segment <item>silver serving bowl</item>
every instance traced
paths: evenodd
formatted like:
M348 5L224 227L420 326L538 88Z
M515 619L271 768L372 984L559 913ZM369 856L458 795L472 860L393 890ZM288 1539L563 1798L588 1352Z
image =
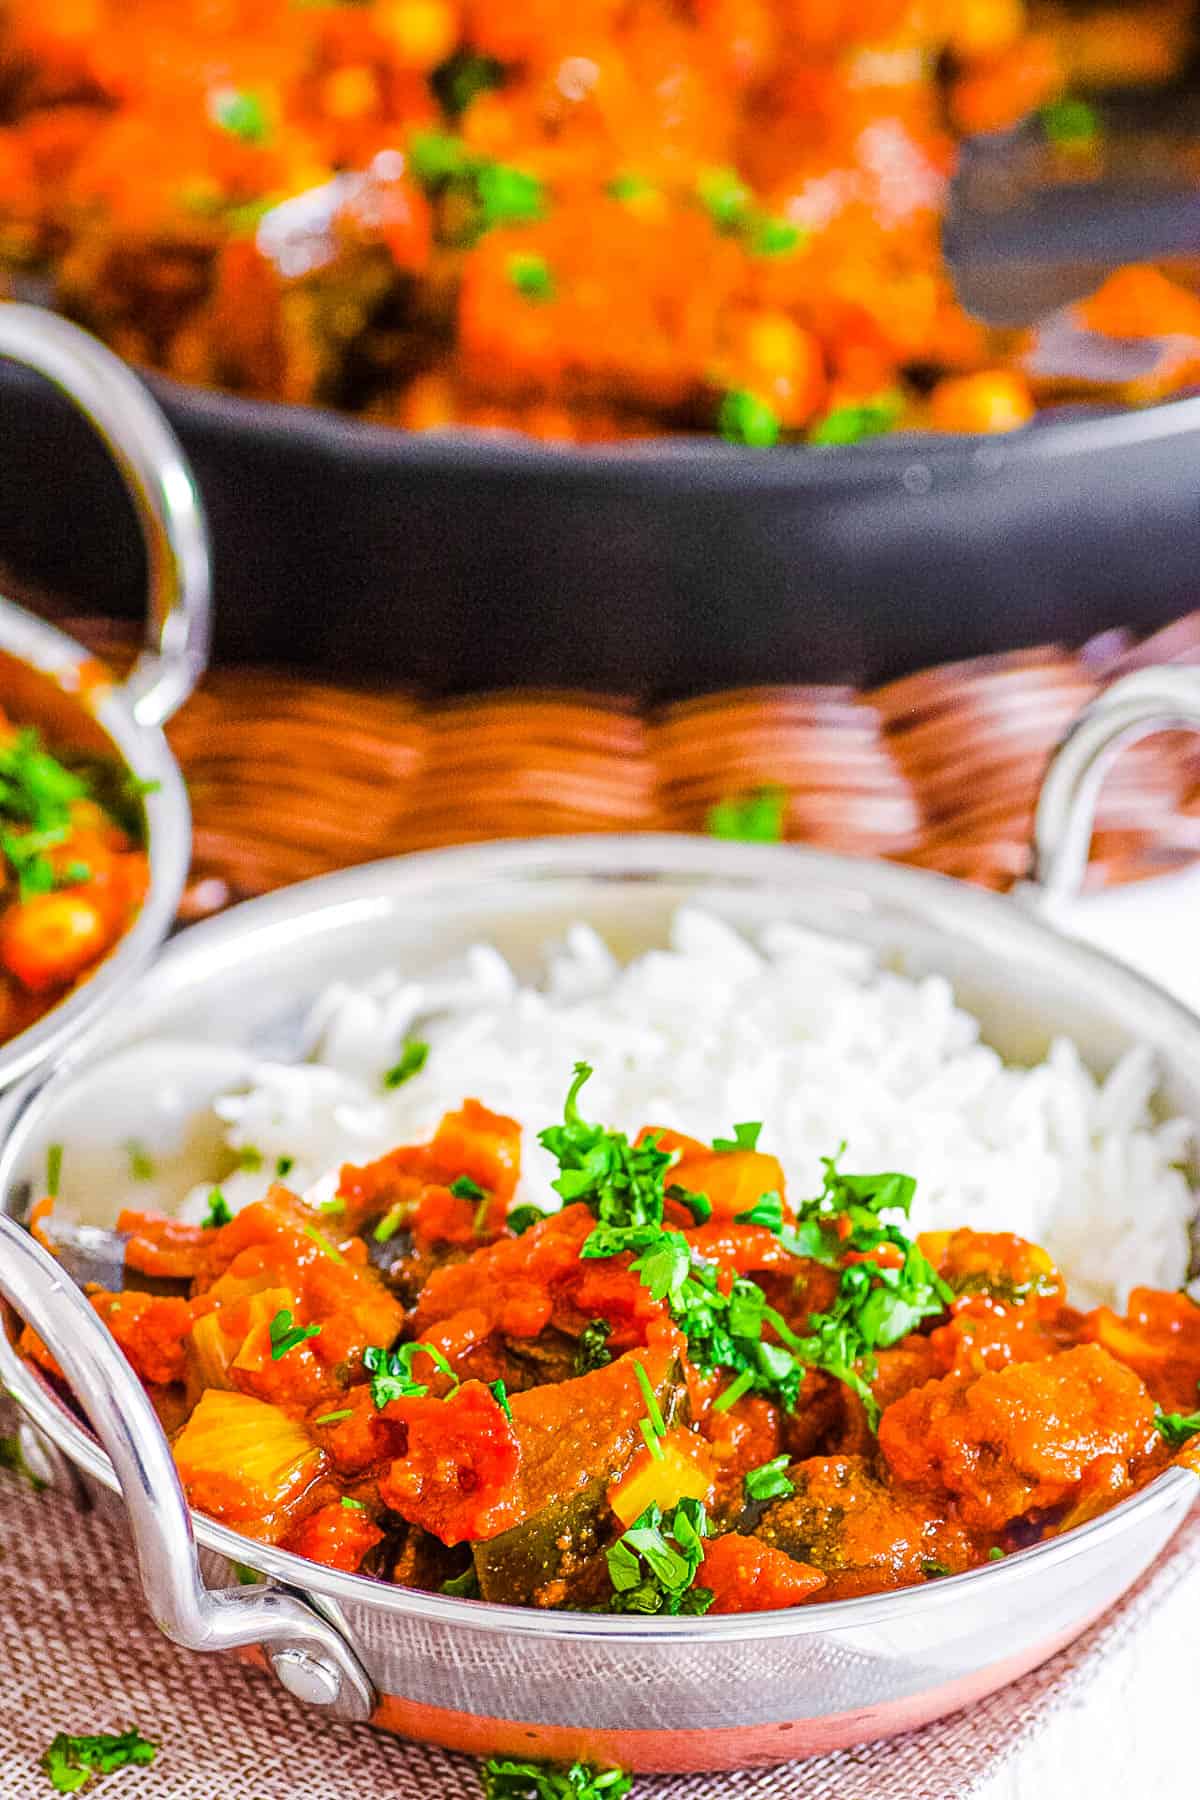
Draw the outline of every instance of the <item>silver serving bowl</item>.
M198 494L178 442L150 394L119 360L83 331L33 307L0 304L0 358L42 375L67 397L99 435L121 473L141 523L149 571L146 647L126 682L116 683L82 645L0 596L0 698L16 724L37 724L54 743L114 756L152 788L144 800L150 877L148 892L135 921L102 963L37 1023L0 1046L0 1090L47 1061L109 1011L151 961L171 927L189 867L191 835L187 791L161 728L191 692L206 663L210 628L208 538ZM41 477L49 488L61 481L59 471L46 467ZM62 530L68 539L73 525L68 511Z
M127 1183L124 1143L133 1134L181 1181L200 1177L213 1147L202 1126L212 1097L237 1081L251 1054L295 1055L303 1008L331 980L359 981L385 964L426 968L486 935L527 974L543 941L583 916L626 955L661 941L674 908L693 899L748 927L781 918L856 939L912 973L942 972L1000 1052L1015 1059L1042 1056L1052 1035L1069 1033L1099 1071L1135 1042L1152 1046L1161 1063L1161 1106L1200 1122L1200 1021L1124 966L1070 940L1041 915L1076 879L1096 785L1115 744L1164 723L1200 725L1200 677L1155 670L1122 683L1091 709L1057 757L1040 810L1041 882L1010 901L914 871L783 848L653 836L524 843L411 856L319 880L241 907L193 930L169 950L102 1037L70 1050L56 1071L8 1097L0 1123L0 1291L52 1348L95 1433L0 1333L0 1375L44 1440L94 1482L124 1495L148 1607L168 1635L194 1649L256 1647L289 1691L336 1714L476 1753L588 1758L648 1770L726 1768L828 1750L916 1726L987 1693L1053 1654L1114 1602L1166 1544L1200 1492L1195 1476L1175 1468L1097 1522L982 1569L898 1593L751 1616L647 1620L519 1609L417 1592L322 1568L189 1512L150 1402L89 1303L18 1222L41 1181L48 1144L65 1143L64 1198L71 1210L109 1221ZM259 1586L226 1586L234 1560L262 1573Z

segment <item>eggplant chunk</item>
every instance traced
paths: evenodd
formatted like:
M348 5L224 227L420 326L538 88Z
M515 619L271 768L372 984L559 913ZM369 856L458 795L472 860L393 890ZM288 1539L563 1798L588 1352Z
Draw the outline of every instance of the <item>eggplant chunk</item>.
M608 1506L607 1491L624 1474L643 1441L640 1424L647 1407L633 1364L640 1360L668 1426L682 1411L686 1391L679 1360L667 1351L646 1349L629 1353L605 1367L577 1378L512 1396L513 1423L522 1448L518 1485L525 1518L499 1536L472 1546L481 1596L489 1601L554 1607L593 1598L601 1550L621 1529Z
M793 1465L787 1472L795 1490L792 1496L771 1504L752 1533L761 1541L821 1570L828 1578L821 1598L835 1599L916 1583L926 1578L931 1566L956 1572L975 1561L970 1542L962 1528L944 1521L920 1493L887 1486L862 1456L815 1458Z

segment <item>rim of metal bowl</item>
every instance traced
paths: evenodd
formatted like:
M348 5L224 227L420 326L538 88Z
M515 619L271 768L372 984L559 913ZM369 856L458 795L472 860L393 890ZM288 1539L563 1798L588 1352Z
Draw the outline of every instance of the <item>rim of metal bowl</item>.
M607 881L700 876L756 887L805 865L860 889L865 881L883 903L934 895L957 910L1015 925L1056 955L1066 949L1081 963L1081 979L1117 981L1173 1015L1200 1042L1200 1018L1151 981L1104 952L1062 935L1046 919L1006 898L929 872L824 853L796 845L744 845L679 834L532 839L447 848L390 858L319 877L242 904L190 929L186 939L169 949L149 979L168 979L211 944L232 948L243 936L373 899L427 901L447 882L511 879L533 882L575 876ZM643 1621L616 1616L555 1612L433 1594L336 1571L249 1538L190 1508L196 1539L202 1547L321 1600L496 1633L640 1643L668 1640L688 1644L762 1638L801 1638L841 1628L875 1627L911 1616L915 1609L960 1604L976 1582L1038 1578L1120 1536L1128 1523L1175 1509L1184 1488L1199 1483L1193 1472L1174 1466L1099 1518L991 1564L912 1588L771 1612ZM112 1465L95 1439L0 1331L0 1367L7 1387L32 1418L86 1473L114 1493L119 1491ZM44 1083L14 1095L5 1114L0 1169L10 1179L14 1138L25 1114L70 1083L92 1045L81 1041Z
M116 684L103 684L85 697L79 693L79 670L95 660L70 636L15 607L5 607L2 648L59 685L64 692L99 723L134 776L158 785L144 797L150 881L136 919L109 953L83 981L34 1024L0 1047L0 1089L5 1089L85 1035L117 994L129 987L148 966L170 930L186 880L191 851L190 810L184 782L161 729L137 723L128 698Z

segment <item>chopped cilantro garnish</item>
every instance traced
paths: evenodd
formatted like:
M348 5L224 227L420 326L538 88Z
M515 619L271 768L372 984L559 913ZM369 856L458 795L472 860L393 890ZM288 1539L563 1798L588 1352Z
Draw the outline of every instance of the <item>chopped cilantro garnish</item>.
M503 1759L488 1759L481 1770L485 1800L624 1800L633 1785L632 1776L618 1769L601 1770L580 1762L565 1765ZM443 1591L451 1591L450 1584L444 1584Z
M712 1141L712 1148L719 1153L730 1153L742 1151L756 1151L762 1128L762 1121L741 1122L734 1125L734 1135L732 1139L716 1138Z
M306 1224L301 1227L304 1235L319 1249L321 1253L335 1263L341 1265L345 1265L346 1259L327 1237L313 1226Z
M406 1222L413 1209L413 1203L409 1200L403 1200L394 1205L375 1226L372 1236L377 1243L387 1243Z
M725 394L718 410L717 427L721 436L728 442L759 448L771 447L777 443L781 434L781 423L774 409L762 398L745 389L732 389Z
M490 1384L490 1391L507 1420L511 1423L513 1416L505 1382L500 1378Z
M262 96L254 91L225 88L212 95L209 108L211 117L221 128L244 143L257 145L266 143L270 130L267 108Z
M371 1378L371 1392L374 1405L380 1409L395 1399L421 1397L428 1393L428 1383L415 1379L412 1366L416 1356L423 1354L429 1357L437 1370L449 1378L457 1389L458 1379L444 1355L433 1346L422 1343L407 1343L394 1350L387 1350L379 1346L368 1347L363 1353L363 1366Z
M606 1347L613 1328L609 1320L597 1318L584 1327L577 1341L574 1364L574 1372L577 1376L589 1373L612 1362L612 1353Z
M651 195L657 191L651 182L634 173L628 172L618 175L609 181L605 191L609 197L624 203L633 202Z
M237 1151L237 1168L241 1171L252 1173L261 1171L264 1160L262 1151L253 1146L246 1146Z
M1005 1559L1006 1552L998 1546L993 1546L988 1552L988 1562L994 1562Z
M904 403L902 394L890 391L857 403L839 408L828 414L810 432L808 441L817 446L847 445L893 430L902 413Z
M1200 1432L1200 1411L1185 1416L1177 1412L1168 1414L1156 1407L1154 1422L1155 1428L1168 1445L1174 1448L1179 1448Z
M63 1159L63 1144L55 1143L48 1146L46 1156L46 1193L48 1197L56 1199L60 1190Z
M662 1175L672 1159L651 1138L635 1147L627 1136L584 1121L578 1111L578 1094L594 1071L582 1061L574 1065L574 1076L564 1107L564 1124L541 1131L539 1141L558 1160L560 1175L552 1185L567 1204L581 1201L588 1205L599 1222L581 1249L585 1258L608 1257L626 1249L645 1249L660 1235L665 1201Z
M1039 117L1046 138L1062 149L1077 149L1089 147L1098 142L1102 135L1101 120L1095 109L1084 100L1068 96L1040 108Z
M217 1229L230 1223L233 1215L220 1187L213 1187L208 1197L208 1210L202 1224L204 1229Z
M285 1308L279 1310L270 1321L269 1336L272 1349L272 1360L277 1361L300 1344L320 1334L321 1328L319 1324L304 1326L295 1326L291 1310Z
M749 247L754 254L761 256L778 256L787 254L803 245L806 235L801 229L789 221L765 215L758 215L750 222L747 239Z
M605 1554L613 1593L604 1610L621 1613L662 1614L704 1614L713 1603L712 1591L692 1585L703 1561L703 1541L707 1533L707 1516L702 1502L684 1497L664 1516L657 1504L652 1504Z
M275 1178L281 1180L286 1178L292 1171L295 1166L295 1159L290 1156L284 1155L277 1158L275 1166Z
M426 186L435 188L447 182L461 178L468 174L474 165L473 155L461 138L445 133L426 131L415 134L409 141L407 156L409 166L418 181Z
M504 66L494 58L467 50L458 50L432 73L431 85L447 112L455 116L460 115L480 93L503 86Z
M639 1420L639 1427L647 1447L654 1459L662 1462L664 1455L660 1441L666 1432L666 1424L655 1392L641 1360L633 1359L634 1372L647 1407L647 1416Z
M155 1174L155 1165L144 1145L135 1140L129 1140L125 1146L131 1178L135 1181L148 1181L153 1179Z
M409 1039L404 1043L399 1060L383 1075L383 1086L392 1091L407 1082L423 1069L429 1057L429 1045L421 1040Z
M791 1497L796 1489L786 1473L790 1460L786 1453L748 1472L744 1479L744 1489L747 1500L758 1501Z
M348 1510L362 1511L366 1510L365 1503L360 1500L347 1496L343 1496L340 1500L341 1507Z
M734 169L726 167L713 167L701 171L696 184L697 196L718 230L724 233L733 233L740 230L749 213L752 200L751 194Z
M320 1427L335 1423L352 1416L354 1408L344 1408L317 1417L313 1422Z
M549 265L543 256L527 253L515 253L508 258L507 271L510 283L523 297L537 301L548 301L553 299L555 294L555 281Z
M47 1483L29 1467L23 1452L19 1437L15 1436L0 1438L0 1469L16 1476L26 1481L36 1494L44 1491Z
M481 229L488 230L502 224L535 222L543 216L546 208L546 198L544 188L536 176L520 168L497 162L484 162L476 169L475 184L481 216Z
M702 1225L712 1217L712 1202L706 1194L690 1191L677 1184L667 1188L666 1193L668 1198L685 1207L690 1212L694 1225Z
M783 840L788 801L787 789L777 786L765 786L741 795L732 796L717 803L709 812L706 823L710 835L726 840L750 842L778 842Z
M783 1206L781 1196L776 1192L770 1191L763 1194L752 1207L741 1213L735 1215L735 1223L759 1225L778 1233L783 1227Z
M485 1190L471 1178L465 1175L457 1178L450 1184L449 1192L458 1198L479 1202L487 1198Z
M519 1236L534 1226L541 1223L548 1217L552 1216L533 1204L524 1203L509 1210L505 1221L507 1229L514 1235Z
M448 1579L442 1583L441 1592L455 1597L478 1598L480 1593L477 1572L472 1562L460 1575Z
M939 1579L950 1575L954 1572L946 1565L937 1560L929 1559L922 1562L922 1574L927 1579Z
M128 1766L147 1766L154 1761L158 1746L133 1728L121 1734L104 1733L78 1736L58 1732L42 1759L42 1767L56 1791L66 1794L75 1793L88 1786L94 1778Z

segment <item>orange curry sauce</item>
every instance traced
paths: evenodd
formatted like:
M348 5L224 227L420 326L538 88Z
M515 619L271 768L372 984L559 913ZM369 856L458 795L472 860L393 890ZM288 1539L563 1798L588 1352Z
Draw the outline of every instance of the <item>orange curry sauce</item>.
M899 426L1004 432L1029 420L1041 395L1015 365L1020 339L986 330L959 307L943 264L939 232L959 139L1002 129L1063 96L1075 60L1067 39L1040 30L1018 0L526 0L16 0L0 9L0 271L49 278L54 301L130 358L190 381L269 398L340 406L416 430L458 421L580 441L712 428L757 446L788 437L835 443ZM1182 307L1194 355L1173 355L1150 398L1194 380L1200 367L1200 302L1146 269L1138 335L1174 332ZM1158 42L1164 29L1145 8L1117 63Z
M854 1252L852 1218L835 1210L818 1218L807 1258L786 1241L812 1207L791 1209L778 1162L749 1147L719 1150L671 1133L656 1134L666 1172L664 1223L712 1273L720 1295L753 1289L770 1303L765 1341L807 1332L854 1267L869 1299L903 1266L928 1270L940 1296L920 1325L859 1366L859 1391L827 1370L807 1367L791 1404L762 1390L738 1392L728 1367L704 1367L667 1297L655 1298L629 1252L590 1259L579 1254L598 1221L582 1200L516 1233L507 1222L521 1157L519 1126L470 1100L428 1142L343 1171L337 1200L313 1210L279 1183L228 1223L197 1227L145 1212L122 1215L130 1281L151 1277L159 1291L94 1292L91 1299L159 1405L191 1503L241 1532L336 1568L415 1586L543 1606L629 1610L617 1591L613 1549L637 1521L667 1522L682 1502L701 1523L686 1611L760 1610L902 1588L970 1569L1097 1516L1181 1457L1200 1473L1200 1418L1189 1421L1200 1379L1200 1308L1184 1293L1133 1292L1127 1316L1073 1310L1046 1252L1011 1235L955 1231ZM398 1384L371 1379L400 1345ZM660 1597L652 1582L629 1604L653 1611ZM45 1350L27 1331L24 1346L53 1369ZM711 1211L699 1224L690 1209L701 1193ZM745 1222L758 1201L771 1222Z
M65 764L45 749L37 732L15 726L0 713L0 1016L0 1043L13 1038L45 1014L114 947L132 922L144 898L149 878L148 860L139 837L140 805L115 765Z

